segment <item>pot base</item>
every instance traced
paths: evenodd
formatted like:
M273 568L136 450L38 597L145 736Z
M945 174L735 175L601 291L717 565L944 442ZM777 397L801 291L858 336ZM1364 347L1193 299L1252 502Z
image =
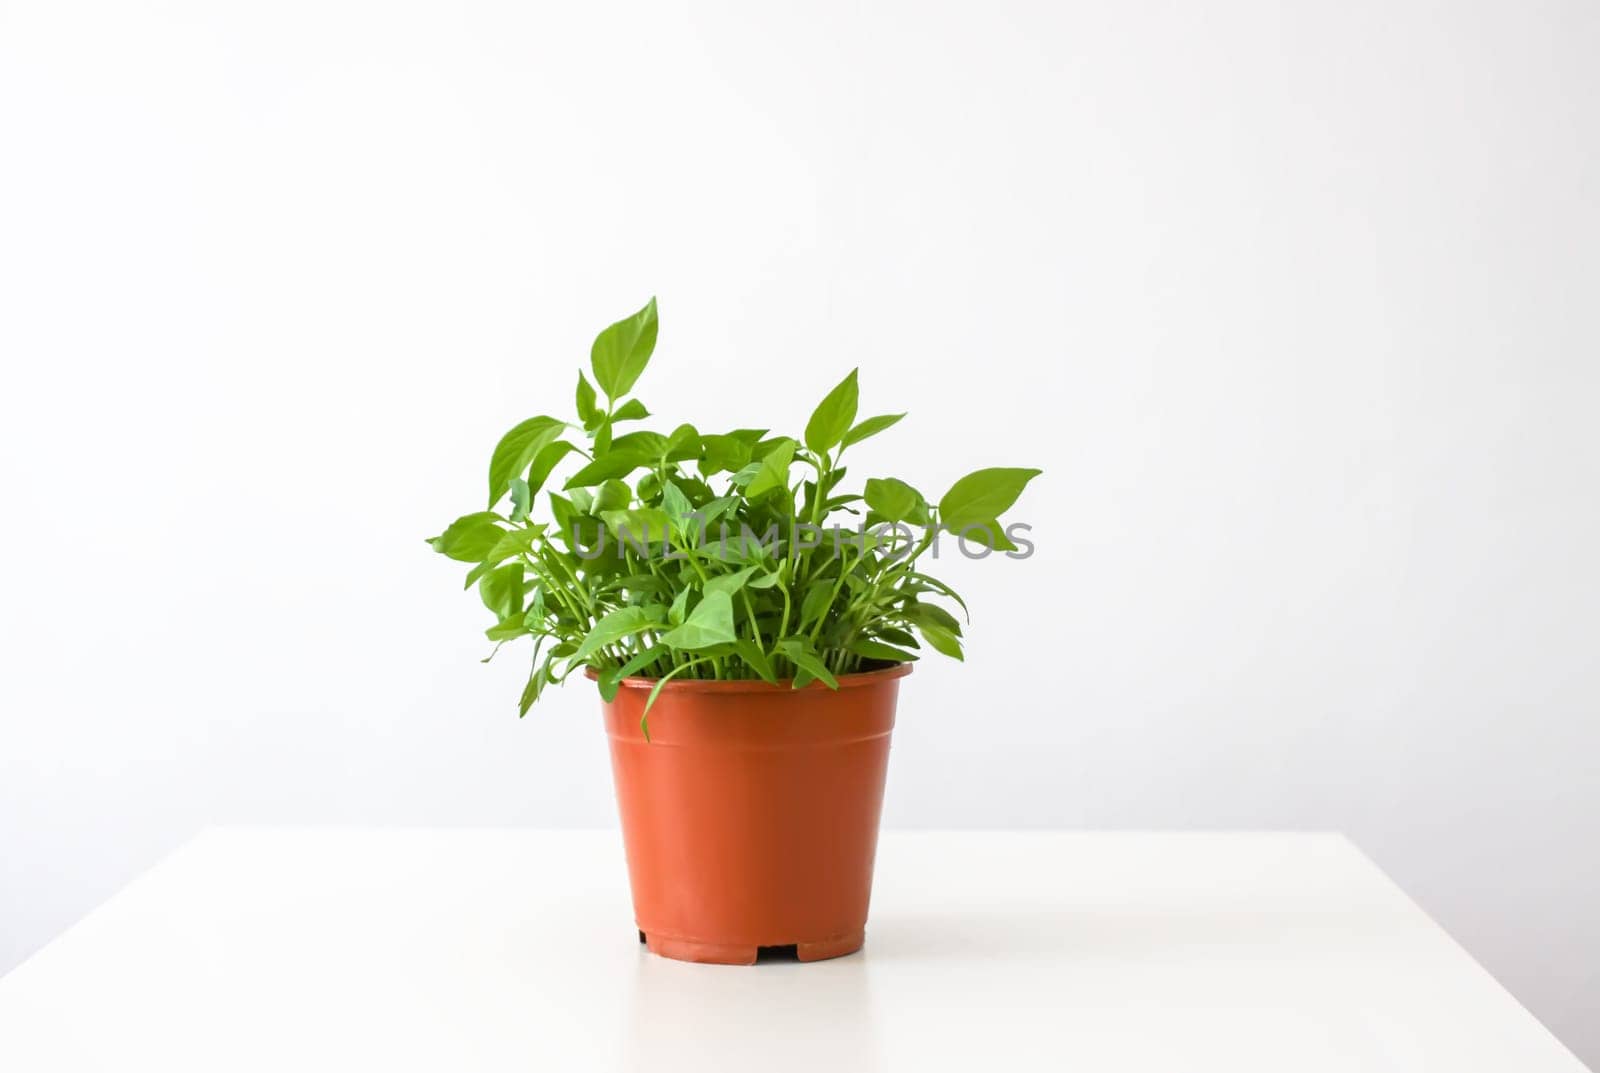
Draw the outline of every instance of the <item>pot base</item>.
M761 947L753 945L707 943L646 932L640 932L650 953L675 960L712 964L751 965L756 964ZM864 946L864 928L846 935L792 944L796 958L802 962L818 961L848 955L858 951ZM791 944L773 944L787 946Z

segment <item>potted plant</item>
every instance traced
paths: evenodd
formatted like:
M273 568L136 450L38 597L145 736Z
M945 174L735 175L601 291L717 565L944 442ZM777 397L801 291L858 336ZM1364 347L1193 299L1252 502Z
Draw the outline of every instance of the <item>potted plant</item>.
M665 433L642 428L650 413L631 393L655 348L659 318L654 302L599 333L576 387L576 422L542 415L520 423L499 441L489 465L487 509L460 517L429 542L436 551L472 566L467 578L497 620L486 633L496 645L531 637L533 662L518 708L524 715L546 687L581 671L597 682L604 710L638 929L652 951L672 958L725 963L753 963L763 947L793 947L800 961L839 956L862 947L896 691L923 646L961 660L960 597L921 565L940 539L959 540L968 555L1023 554L1000 519L1038 469L984 468L959 479L935 504L898 478L870 478L859 494L843 491L845 452L900 421L904 413L857 419L857 374L853 371L820 402L799 439L755 428L708 434L684 423Z

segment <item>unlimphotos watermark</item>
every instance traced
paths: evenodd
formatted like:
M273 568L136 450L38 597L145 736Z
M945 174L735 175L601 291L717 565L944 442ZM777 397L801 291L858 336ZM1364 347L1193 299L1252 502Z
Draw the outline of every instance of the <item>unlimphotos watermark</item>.
M943 527L914 527L900 521L850 527L838 524L818 525L797 521L787 526L774 521L760 534L744 522L734 534L723 521L713 535L698 514L691 514L679 524L679 533L689 535L688 543L695 548L714 548L719 557L732 557L746 560L784 554L797 558L807 552L819 549L836 558L849 550L861 555L875 549L892 561L926 552L938 560L943 537L953 537L961 555L978 561L998 552L1012 559L1028 559L1034 554L1035 545L1027 536L1033 526L1018 521L1002 528L996 523L977 523L954 529ZM605 556L609 538L618 552L630 550L641 557L675 560L689 558L689 553L675 546L666 524L619 524L614 528L602 524L586 535L579 519L572 524L572 548L579 558L590 562Z

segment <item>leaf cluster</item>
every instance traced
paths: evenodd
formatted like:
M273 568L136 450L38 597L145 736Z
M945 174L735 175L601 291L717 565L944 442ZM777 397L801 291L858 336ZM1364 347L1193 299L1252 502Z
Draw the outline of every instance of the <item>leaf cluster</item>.
M528 636L533 641L532 665L518 708L524 715L546 688L588 667L609 701L625 676L654 678L656 690L673 678L746 679L837 686L837 676L916 659L924 647L961 660L963 599L920 565L942 530L999 551L1016 550L999 521L1038 469L984 468L961 478L935 503L898 477L869 478L859 492L844 491L846 450L900 422L904 413L859 417L857 371L850 372L817 406L799 439L753 427L713 433L683 423L665 433L644 427L651 414L632 391L654 352L659 324L656 300L599 333L592 346L589 375L578 373L573 420L535 415L502 436L490 459L486 508L458 518L428 543L439 553L471 566L466 578L496 619L486 634L496 646Z

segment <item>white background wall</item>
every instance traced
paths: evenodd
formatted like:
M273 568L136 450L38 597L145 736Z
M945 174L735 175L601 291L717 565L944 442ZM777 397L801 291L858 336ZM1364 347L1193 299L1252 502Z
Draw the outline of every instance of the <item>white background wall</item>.
M594 330L659 293L663 340L640 393L667 424L799 426L825 389L860 364L865 409L913 416L859 452L858 474L899 473L933 493L981 464L1043 466L1017 516L1035 524L1039 555L1025 563L948 564L976 611L968 665L926 664L905 688L886 822L903 826L1239 827L1344 829L1586 1060L1600 1063L1600 698L1596 392L1600 385L1600 9L1589 3L807 3L150 4L0 1L0 608L0 969L8 968L207 822L604 825L613 817L594 696L576 684L518 723L519 660L480 666L484 613L421 539L478 502L490 446L518 418L564 406Z

